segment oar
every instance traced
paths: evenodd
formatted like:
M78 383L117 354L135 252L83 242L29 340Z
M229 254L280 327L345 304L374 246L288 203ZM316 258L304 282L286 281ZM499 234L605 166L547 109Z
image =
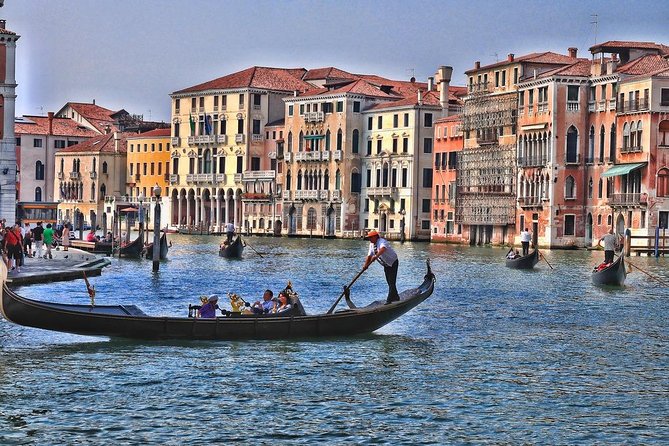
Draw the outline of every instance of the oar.
M346 293L346 292L356 281L366 270L368 268L363 268L353 279L344 289L344 290L335 302L331 307L326 314L332 314L334 310L342 298Z
M634 264L628 260L624 260L630 265L646 275L652 279L667 287L669 287L669 283L647 272L640 268L635 264Z
M83 276L86 284L87 290L88 293L91 301L91 306L95 306L95 290L94 286L91 286L87 278L85 271L83 271Z
M244 241L246 247L247 246L252 250L259 256L262 258L264 258L264 256L262 255L249 244L248 243L245 239Z
M542 253L537 248L537 251L541 257L548 265L551 269L554 269L551 264L550 264Z

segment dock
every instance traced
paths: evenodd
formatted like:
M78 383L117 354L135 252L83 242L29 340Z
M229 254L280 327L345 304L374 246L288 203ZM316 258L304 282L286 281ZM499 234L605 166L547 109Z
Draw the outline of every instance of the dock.
M85 273L86 277L100 276L103 268L111 264L110 260L102 256L93 254L76 248L71 248L67 251L61 250L52 250L52 259L26 257L20 272L16 270L9 271L7 280L10 286L20 286L32 284L66 281L83 278Z

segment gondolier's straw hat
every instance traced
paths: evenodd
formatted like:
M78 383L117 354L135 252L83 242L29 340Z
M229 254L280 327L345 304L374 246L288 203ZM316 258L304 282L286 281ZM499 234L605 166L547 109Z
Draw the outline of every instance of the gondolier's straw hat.
M379 237L379 233L375 230L370 230L365 237L365 239L370 239L374 237Z

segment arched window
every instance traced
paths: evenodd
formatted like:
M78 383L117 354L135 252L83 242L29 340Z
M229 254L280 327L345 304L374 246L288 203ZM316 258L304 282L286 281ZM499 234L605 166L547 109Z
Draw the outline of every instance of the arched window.
M289 132L287 138L287 150L288 152L292 152L293 146L293 141L292 132Z
M286 190L291 190L291 173L292 172L288 171L286 177Z
M630 126L629 137L629 147L631 148L635 148L638 146L637 135L637 126L635 122L632 122Z
M103 174L107 174L108 172L108 165L106 161L105 160L102 164L102 172Z
M97 159L95 158L93 158L92 163L92 172L96 172L97 170L96 171L97 163Z
M302 131L300 131L298 141L298 151L300 152L304 151L304 136Z
M595 138L595 133L594 126L591 126L589 134L589 138L588 143L589 141L588 152L588 158L587 162L589 163L593 163L594 161Z
M361 176L359 172L355 169L353 169L351 173L351 193L360 193L361 189Z
M207 174L211 173L212 163L211 153L209 149L204 150L203 159L203 173Z
M669 196L669 169L665 167L658 171L657 192L657 197L665 197Z
M571 175L566 178L565 183L565 198L570 199L576 198L575 197L575 183L574 179Z
M36 168L35 175L35 179L38 180L44 180L44 166L42 162L38 160L36 163L35 168Z
M325 170L324 176L324 180L323 189L325 190L329 190L329 174L328 170Z
M337 133L336 146L336 150L342 150L343 144L343 136L342 131L340 128Z
M297 181L296 190L302 190L302 173L300 169L297 174Z
M615 160L616 142L617 137L616 132L616 127L615 123L611 125L610 136L609 157L609 162L613 162Z
M308 210L307 215L307 228L308 230L312 230L316 229L316 219L317 221L316 214L316 210L312 207L311 206Z
M337 169L335 177L335 190L339 191L340 189L341 191L341 174L339 169Z
M103 183L100 187L100 196L104 198L106 195L106 187Z
M605 129L603 125L602 125L600 129L599 153L599 162L602 163L604 162L604 154L605 150L604 145L605 147Z
M624 123L623 130L623 144L622 148L626 149L631 146L630 145L630 130L628 124L629 123Z
M41 187L36 187L35 190L35 200L33 201L40 202L42 201L42 191Z
M355 128L352 133L352 153L353 153L357 154L359 150L359 131Z
M91 191L90 189L91 195L91 200L94 201L96 200L95 196L96 194L96 190L95 183L94 181L91 185Z
M331 134L330 130L327 130L325 137L325 150L328 151L330 150L331 146Z
M659 123L658 129L659 133L658 138L658 145L665 148L669 146L669 120L664 120Z
M592 198L593 196L593 181L592 176L589 180L588 185L588 198Z
M383 167L382 180L382 186L384 187L388 187L389 173L389 167L387 163L384 163Z
M578 131L574 126L570 126L567 132L567 137L566 158L566 162L571 163L578 163Z
M602 223L602 216L600 213L597 217L597 225L601 225Z
M598 198L601 199L603 195L603 182L602 178L600 178L598 184Z
M638 121L637 124L637 133L636 140L637 144L635 145L640 149L638 150L643 150L642 137L642 121Z

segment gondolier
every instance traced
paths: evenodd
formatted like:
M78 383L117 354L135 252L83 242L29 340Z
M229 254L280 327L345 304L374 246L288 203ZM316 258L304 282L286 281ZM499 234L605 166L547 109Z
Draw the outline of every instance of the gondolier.
M603 240L604 242L604 249L605 257L604 262L608 264L613 262L614 258L614 251L617 245L618 240L614 233L613 228L610 228L607 234L604 235L598 242L598 246L601 246Z
M521 233L520 235L522 248L522 254L523 256L527 256L529 252L529 247L532 236L531 231L530 233L526 227Z
M365 238L370 241L369 251L362 270L366 270L373 261L377 260L383 265L385 275L389 288L386 304L399 301L399 296L396 285L396 281L398 269L398 256L392 248L387 240L381 237L377 231L371 230Z
M235 231L235 227L233 223L229 222L225 224L225 232L227 236L227 243L231 245L232 241Z

